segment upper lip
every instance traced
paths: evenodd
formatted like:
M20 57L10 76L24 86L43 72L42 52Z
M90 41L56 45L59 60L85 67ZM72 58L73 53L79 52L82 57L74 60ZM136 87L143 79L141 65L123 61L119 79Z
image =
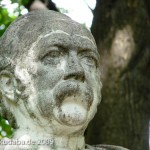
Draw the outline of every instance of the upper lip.
M85 99L87 102L88 106L92 106L91 105L93 101L93 94L92 89L85 84L77 81L75 80L68 80L66 81L65 81L57 85L54 89L53 93L54 99L56 103L57 106L59 106L65 98L66 97L72 96L76 94L80 94L81 96L85 97Z

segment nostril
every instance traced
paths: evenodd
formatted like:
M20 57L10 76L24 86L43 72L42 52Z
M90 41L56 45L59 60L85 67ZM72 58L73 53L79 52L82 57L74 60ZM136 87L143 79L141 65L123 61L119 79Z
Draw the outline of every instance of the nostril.
M63 80L75 79L73 80L78 80L84 82L85 78L86 77L82 74L69 74L63 78L65 79Z
M64 78L66 79L77 79L77 76L75 75L69 75Z
M73 77L77 80L81 80L80 81L84 82L85 78L83 74L79 76L77 76Z

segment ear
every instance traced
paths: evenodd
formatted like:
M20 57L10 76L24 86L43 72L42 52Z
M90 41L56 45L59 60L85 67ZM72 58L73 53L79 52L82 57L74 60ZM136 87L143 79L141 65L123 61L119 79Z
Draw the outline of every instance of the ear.
M3 99L3 97L5 97L9 100L16 103L17 101L18 103L18 98L17 94L18 96L17 86L17 82L15 77L11 72L4 70L0 72L0 91Z

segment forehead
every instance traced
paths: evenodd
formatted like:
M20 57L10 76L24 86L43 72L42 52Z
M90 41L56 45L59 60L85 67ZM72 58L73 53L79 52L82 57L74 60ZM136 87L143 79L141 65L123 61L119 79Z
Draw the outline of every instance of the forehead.
M95 52L98 56L97 48L95 44L89 37L81 35L77 32L78 33L71 34L61 30L57 30L52 32L51 32L47 34L40 36L36 42L32 45L29 51L29 54L39 55L45 53L45 52L50 50L52 48L50 47L57 46L62 47L68 50L74 50L72 49L79 51L86 50Z
M86 28L85 27L85 26L78 23L74 21L70 20L58 19L60 20L55 20L50 23L52 24L48 24L47 27L47 28L52 29L52 31L60 30L65 32L69 34L70 35L81 35L85 37L87 37L93 41L94 43L94 39L90 31Z
M82 36L87 37L94 43L95 43L95 41L92 35L89 30L85 28L86 27L72 20L67 18L67 19L62 18L56 19L58 18L51 20L53 19L46 18L45 17L40 20L32 20L32 18L29 19L27 24L25 23L22 27L23 31L27 31L22 34L22 32L18 34L20 40L21 38L23 43L25 39L26 40L28 41L29 40L25 38L28 38L30 35L30 42L35 42L36 40L34 39L40 36L43 36L50 33L54 33L53 32L58 30L63 31L67 33L71 36L76 35L74 34Z
M65 47L66 46L84 47L87 47L92 49L96 49L96 45L95 44L89 37L82 35L79 33L77 33L71 34L61 30L57 30L52 32L51 32L43 36L39 37L39 39L37 41L37 45L40 46L56 44L56 45L58 44L59 46L59 44Z

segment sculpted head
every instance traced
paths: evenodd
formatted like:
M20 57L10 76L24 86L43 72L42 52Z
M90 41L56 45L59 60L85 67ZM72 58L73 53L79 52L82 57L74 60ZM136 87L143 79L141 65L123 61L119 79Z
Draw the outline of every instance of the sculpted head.
M43 127L47 126L55 132L67 129L68 132L73 132L85 129L89 122L94 116L96 112L98 103L100 102L101 93L100 92L101 87L99 65L99 56L94 39L90 32L82 25L72 20L68 17L62 14L51 11L43 10L45 11L39 11L33 12L19 18L12 23L0 41L0 92L3 105L13 114L18 126L21 128L26 128L35 124Z

